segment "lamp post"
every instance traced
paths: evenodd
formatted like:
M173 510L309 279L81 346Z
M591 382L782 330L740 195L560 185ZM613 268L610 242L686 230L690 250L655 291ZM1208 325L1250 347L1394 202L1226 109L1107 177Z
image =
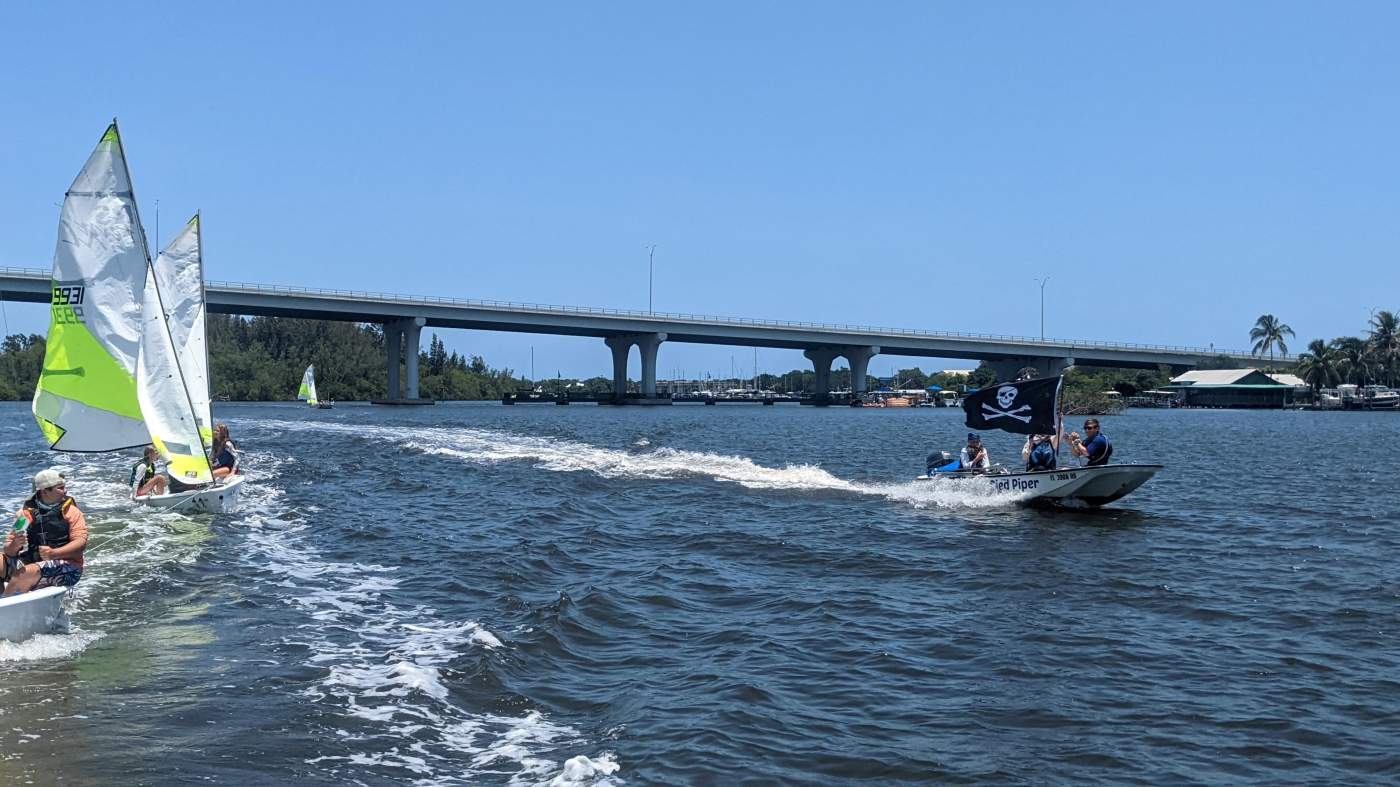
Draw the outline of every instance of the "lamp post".
M649 247L649 275L648 308L649 314L653 314L653 294L654 272L654 252L656 245L652 243Z
M1040 337L1043 342L1045 337L1044 330L1044 289L1047 282L1048 284L1049 276L1042 278L1034 279L1039 282L1040 288L1040 309L1041 313Z

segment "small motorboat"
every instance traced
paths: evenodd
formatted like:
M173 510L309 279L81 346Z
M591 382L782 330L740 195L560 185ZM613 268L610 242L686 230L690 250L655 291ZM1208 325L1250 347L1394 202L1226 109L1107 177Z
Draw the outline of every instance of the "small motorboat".
M1163 469L1164 465L1146 464L1122 464L1091 467L1077 467L1025 472L1012 472L1001 466L994 466L986 471L963 471L937 472L917 477L915 481L933 481L963 479L983 479L993 492L1019 494L1022 502L1039 502L1072 507L1098 507L1117 500L1132 492Z
M52 629L62 615L62 601L67 591L67 587L48 587L0 599L0 639L19 642Z
M179 510L194 513L228 513L236 510L238 496L246 477L242 475L235 475L227 480L210 486L179 492L172 492L161 495L149 495L137 496L133 498L138 504L169 510Z

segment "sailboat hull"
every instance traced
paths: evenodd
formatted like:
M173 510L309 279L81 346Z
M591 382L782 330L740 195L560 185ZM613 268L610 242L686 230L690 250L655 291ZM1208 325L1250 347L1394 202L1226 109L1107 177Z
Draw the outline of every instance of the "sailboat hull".
M50 587L0 599L0 639L18 642L53 629L62 614L62 602L68 588L64 587Z
M1074 468L1062 468L1049 471L988 473L950 472L917 477L915 481L932 481L977 478L985 479L993 492L1021 494L1023 502L1070 506L1101 506L1122 498L1136 489L1163 469L1164 465L1132 464Z
M239 475L226 482L210 487L182 492L175 492L163 495L138 496L133 499L139 504L167 510L177 510L200 513L230 513L237 509L239 494L245 481L245 476Z

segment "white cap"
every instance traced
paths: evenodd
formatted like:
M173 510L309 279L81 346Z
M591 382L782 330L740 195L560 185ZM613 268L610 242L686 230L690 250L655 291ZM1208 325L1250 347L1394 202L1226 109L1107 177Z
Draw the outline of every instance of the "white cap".
M65 482L65 478L61 472L56 468L48 468L38 472L33 479L34 490L37 491L43 490Z

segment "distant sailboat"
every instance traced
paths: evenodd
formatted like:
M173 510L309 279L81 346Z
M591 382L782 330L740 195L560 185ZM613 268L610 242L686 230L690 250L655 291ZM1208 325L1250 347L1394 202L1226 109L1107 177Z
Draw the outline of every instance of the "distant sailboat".
M309 405L324 409L331 409L334 405L328 401L319 401L317 394L314 373L314 365L309 365L305 371L297 396L298 400L305 400Z

